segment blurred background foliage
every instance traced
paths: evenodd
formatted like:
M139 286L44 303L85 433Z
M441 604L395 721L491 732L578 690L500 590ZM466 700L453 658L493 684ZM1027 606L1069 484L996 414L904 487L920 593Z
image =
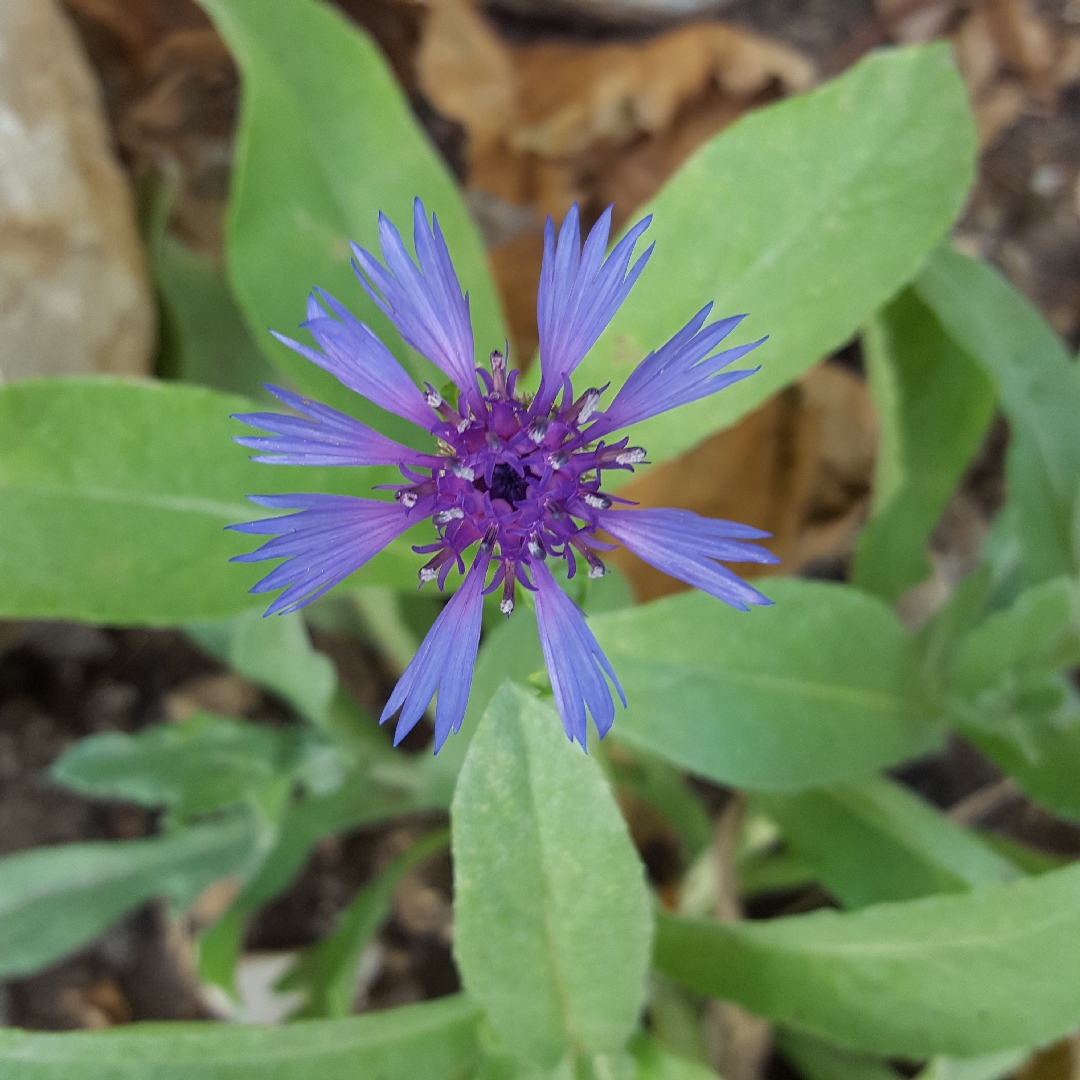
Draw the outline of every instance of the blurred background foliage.
M1080 340L1080 9L1073 0L339 0L7 0L0 21L0 616L0 1023L39 1031L116 1028L109 1036L0 1031L0 1074L13 1080L349 1077L637 1077L643 1080L1069 1079L1080 1074L1080 724L1075 673L1080 660L1080 386L1072 357ZM617 228L652 210L657 254L634 295L582 366L587 383L615 382L708 299L772 336L755 379L640 431L652 462L620 494L747 522L773 532L775 608L745 617L620 554L619 571L578 595L631 703L589 758L569 755L544 696L539 643L529 618L488 619L465 729L432 758L424 724L395 753L372 720L440 607L415 586L411 534L301 616L264 621L245 591L257 575L227 562L248 493L294 490L292 471L260 469L233 446L230 419L272 376L399 435L392 421L268 338L267 326L291 334L313 283L339 294L421 379L426 368L352 282L346 240L373 245L379 209L404 222L415 194L440 214L484 350L505 340L521 365L532 358L543 221L578 202L589 221L613 201ZM307 470L305 490L356 491L345 470ZM128 1024L215 1019L273 1026ZM510 809L491 814L491 792L506 789Z

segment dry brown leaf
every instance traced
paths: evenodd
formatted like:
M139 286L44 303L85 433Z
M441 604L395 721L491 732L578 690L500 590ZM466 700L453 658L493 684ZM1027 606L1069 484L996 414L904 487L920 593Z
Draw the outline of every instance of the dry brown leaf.
M532 211L532 225L504 243L493 245L493 268L504 297L518 355L531 355L536 345L535 293L539 278L542 222L548 213L560 218L576 200L588 219L614 201L616 228L653 194L697 147L752 107L810 86L815 78L812 65L796 52L744 30L713 22L690 25L638 42L509 44L503 40L469 0L427 0L428 13L415 61L419 88L439 111L464 125L467 132L467 186L497 205Z
M769 548L784 561L775 567L741 566L736 569L747 578L776 573L790 574L821 558L848 554L867 510L876 444L876 419L866 383L839 366L828 363L811 370L796 385L778 395L738 423L673 461L648 469L622 493L646 506L673 506L692 510L703 515L740 521L773 533ZM611 555L642 601L669 594L685 587L622 549Z

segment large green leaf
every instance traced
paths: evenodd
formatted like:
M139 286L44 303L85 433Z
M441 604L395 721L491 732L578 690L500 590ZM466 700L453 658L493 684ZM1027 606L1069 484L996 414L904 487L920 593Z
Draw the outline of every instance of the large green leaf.
M655 462L679 453L742 416L856 333L879 307L916 274L924 257L941 240L961 207L974 173L975 141L964 89L944 43L925 47L877 52L814 92L751 113L700 150L644 209L656 215L650 234L657 249L641 283L574 378L584 386L621 385L637 360L669 338L704 302L715 300L717 314L750 313L739 335L771 337L750 359L762 365L760 373L713 397L645 422L634 433ZM624 474L610 473L609 484Z
M478 1057L476 1034L480 1011L464 997L455 997L334 1021L312 1021L275 1029L253 1025L192 1023L130 1025L103 1032L53 1034L0 1030L0 1071L7 1080L192 1080L301 1080L354 1080L359 1076L390 1080L456 1080L468 1074Z
M982 370L943 329L927 306L909 288L875 318L864 337L870 382L881 421L882 433L876 468L874 514L859 536L854 565L855 584L893 603L905 590L928 577L932 569L926 556L926 541L965 469L978 447L994 412L994 388Z
M567 1052L583 1057L620 1050L634 1029L643 1002L652 930L651 904L643 872L612 794L596 763L567 741L554 708L522 688L507 682L494 697L474 737L457 786L452 809L455 882L455 955L468 993L483 1005L494 1030L510 1050L531 1064L553 1068Z
M211 882L231 875L242 876L257 851L260 833L253 815L243 813L215 823L188 828L160 838L112 842L93 842L45 847L0 859L0 976L8 977L34 971L86 944L132 908L155 896L170 895L182 908Z
M853 908L890 900L904 900L939 892L959 892L978 885L1006 881L1022 876L1016 867L973 834L950 822L945 816L902 787L878 775L790 795L756 795L753 803L776 821L789 845L845 907Z
M918 1057L942 1054L968 1058L1021 1046L1039 1045L1072 1031L1080 1021L1080 983L1074 975L1080 966L1080 864L1033 878L977 888L967 893L878 905L854 913L821 912L754 923L705 923L659 916L655 962L668 976L698 991L737 1002L766 1017L851 1048L877 1054Z
M1080 410L1080 379L1059 338L1026 299L989 266L942 246L914 284L915 292L934 312L943 327L986 372L995 385L1011 427L1008 473L1010 496L1017 508L1016 521L1030 585L1073 570L1072 521L1080 475L1080 443L1076 425Z
M744 614L702 593L690 592L591 619L591 626L620 679L628 701L627 711L616 717L615 737L717 782L750 788L779 790L812 787L867 773L928 749L938 737L937 730L921 719L912 674L910 644L902 625L883 603L858 591L835 585L793 579L773 581L767 588L776 605Z
M247 591L272 565L229 564L229 557L255 546L250 539L224 531L226 525L267 515L246 501L246 495L314 491L365 495L384 477L380 470L271 467L254 463L230 440L241 428L228 416L251 409L247 400L189 385L105 378L25 380L0 389L0 617L65 618L101 622L157 624L181 623L233 615L254 605ZM402 585L415 582L416 560L406 536L393 543L362 570L356 579Z
M307 295L315 284L330 291L372 327L407 362L412 363L405 346L356 281L349 266L349 240L378 251L378 212L385 212L406 235L411 234L413 197L422 196L429 212L437 212L462 285L470 291L477 346L482 355L503 344L504 334L497 296L487 270L481 242L452 177L416 121L384 57L364 32L328 6L313 0L201 0L240 65L243 89L228 227L228 260L232 282L258 341L271 350L272 359L312 396L355 412L363 405L315 366L271 341L266 327L288 331L303 319Z

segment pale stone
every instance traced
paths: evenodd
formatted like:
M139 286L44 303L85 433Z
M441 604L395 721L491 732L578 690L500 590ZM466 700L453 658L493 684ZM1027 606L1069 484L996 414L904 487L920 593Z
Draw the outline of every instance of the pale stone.
M98 372L135 375L148 373L155 336L155 313L129 185L114 155L97 84L70 22L53 0L0 0L0 379Z

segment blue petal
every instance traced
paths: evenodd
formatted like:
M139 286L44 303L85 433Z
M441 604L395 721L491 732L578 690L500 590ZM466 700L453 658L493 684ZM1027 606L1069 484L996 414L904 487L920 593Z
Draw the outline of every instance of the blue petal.
M606 510L597 515L599 527L623 544L626 548L663 572L700 589L735 608L746 611L749 604L770 605L770 600L714 559L771 564L781 561L761 546L745 542L746 537L765 538L768 534L735 523L701 517L689 511L674 509Z
M281 388L267 385L267 390L307 419L276 413L234 414L233 418L252 427L275 433L269 437L235 437L234 441L250 449L268 451L252 459L263 463L318 466L329 465L361 466L374 465L395 465L430 466L442 464L441 459L420 453L394 441L341 412Z
M423 715L435 692L439 692L435 721L435 753L439 750L451 731L458 732L466 711L480 635L483 605L483 589L488 559L482 556L473 565L458 590L442 610L397 684L380 718L381 724L401 709L394 739L395 746L409 733Z
M302 325L311 332L321 350L310 348L272 330L273 336L291 349L330 373L344 385L386 410L413 422L426 430L431 429L434 418L421 393L397 360L375 334L329 294L319 291L309 298L306 322ZM337 317L331 317L320 304L320 299Z
M367 293L393 323L404 340L443 371L469 397L478 401L473 338L467 296L463 296L442 232L434 215L430 226L423 205L417 198L414 203L414 241L419 267L413 262L396 227L381 213L379 220L380 242L386 267L365 250L353 244L354 267Z
M546 413L563 384L576 368L620 307L643 269L653 249L649 248L628 271L634 247L652 219L648 217L635 225L604 261L613 208L609 206L594 226L580 252L579 211L576 203L567 214L556 242L553 222L549 216L545 227L544 250L537 304L542 379L533 412L538 415Z
M536 559L532 564L536 587L536 612L540 639L557 707L567 736L586 749L587 735L587 708L602 739L614 722L614 704L604 673L610 678L625 708L626 700L614 671L586 624L583 614L562 590L544 563Z
M233 562L253 562L277 558L286 560L252 588L250 592L259 593L281 588L286 589L268 608L266 615L296 611L317 598L362 566L413 524L406 509L397 504L339 495L300 494L296 495L250 497L254 503L276 509L296 509L300 512L228 527L235 532L275 536L258 550L234 557Z
M711 304L704 308L666 344L643 359L627 379L610 406L589 429L590 437L596 438L715 393L755 373L759 368L745 369L719 374L725 368L762 344L766 338L717 353L711 352L746 317L741 315L723 319L702 328L711 308Z

